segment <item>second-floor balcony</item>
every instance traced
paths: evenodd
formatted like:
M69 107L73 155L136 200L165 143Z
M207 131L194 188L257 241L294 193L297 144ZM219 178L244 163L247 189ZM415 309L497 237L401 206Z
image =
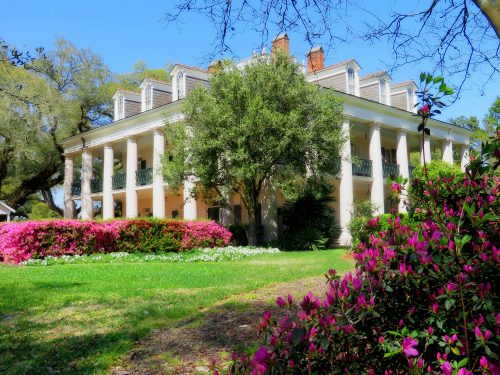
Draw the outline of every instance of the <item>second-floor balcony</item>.
M148 185L152 184L153 176L153 169L151 168L144 168L146 169L137 170L136 172L136 176L137 186L141 186Z
M399 168L399 164L389 163L383 163L383 177L386 178L390 176L393 177L399 176L400 173Z
M359 161L355 163L352 164L352 171L353 175L365 177L372 177L372 161L370 160L363 159L359 159Z
M119 173L115 173L112 177L112 189L115 190L120 190L125 188L126 186L126 173L118 172Z

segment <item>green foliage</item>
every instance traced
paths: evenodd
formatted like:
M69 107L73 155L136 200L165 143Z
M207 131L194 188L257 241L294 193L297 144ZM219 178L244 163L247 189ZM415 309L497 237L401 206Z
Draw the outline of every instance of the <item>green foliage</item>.
M130 73L116 75L112 83L109 88L109 90L111 93L110 97L117 88L122 88L134 91L138 91L140 85L144 79L149 78L157 80L169 82L170 80L170 68L168 65L165 69L161 68L153 69L155 68L149 68L144 61L137 61L134 65Z
M298 197L293 200L287 201L283 207L283 220L286 227L284 233L284 247L288 249L299 249L310 250L323 249L329 246L336 246L340 231L339 227L335 224L335 212L331 205L334 200L332 195L333 191L333 186L329 184L308 184L304 190L298 193Z
M62 216L61 215L50 208L46 203L38 201L34 201L36 202L31 203L31 209L29 214L28 212L28 217L30 220L51 219L59 218Z
M376 207L371 201L367 200L365 201L358 201L354 202L354 208L353 212L352 217L348 225L349 230L352 238L351 244L351 248L355 249L359 243L368 239L369 232L367 226L368 221L374 217L376 213Z
M443 179L462 178L464 174L459 167L439 160L434 160L427 164L426 170L423 166L416 166L412 174L412 181L409 188L409 192L410 206L413 210L416 201L421 201L427 189L422 182L426 180L425 171L427 172L428 180L434 185L435 189L440 188L439 195L445 198L454 194L454 192L449 189L443 189L446 185L442 184Z
M22 206L33 194L42 191L44 197L50 197L45 202L51 206L51 187L62 183L64 158L61 141L65 138L109 122L111 118L111 101L106 86L111 81L111 74L100 58L90 50L78 49L67 40L58 39L53 50L27 60L21 68L0 59L0 197L14 207Z
M338 170L338 161L343 138L341 127L342 105L330 90L322 90L316 85L307 83L299 67L286 56L280 54L258 58L240 70L229 63L212 76L209 88L198 87L189 94L184 103L185 124L167 124L166 136L171 147L164 159L164 177L175 191L188 176L194 174L199 183L196 187L196 196L223 206L227 205L228 192L238 193L249 213L250 222L248 235L251 245L256 243L260 218L257 214L260 194L265 183L273 183L286 193L285 187L304 180L307 173L318 179L326 175L334 175Z

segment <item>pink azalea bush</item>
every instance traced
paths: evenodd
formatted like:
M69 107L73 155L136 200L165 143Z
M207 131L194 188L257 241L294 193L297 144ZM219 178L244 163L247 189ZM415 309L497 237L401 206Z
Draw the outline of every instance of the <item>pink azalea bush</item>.
M31 259L41 259L47 256L76 255L122 251L134 252L185 251L195 248L204 247L227 246L231 239L231 233L225 228L212 221L202 222L187 222L171 220L117 220L104 222L69 220L52 220L48 221L34 221L6 223L0 225L0 262L18 263Z
M499 374L500 330L499 294L500 288L500 178L487 175L473 179L464 175L460 179L444 178L429 184L424 180L414 180L412 185L424 192L423 198L433 197L434 204L418 205L429 208L419 211L417 216L423 220L407 226L401 222L401 215L395 214L375 218L368 223L368 240L359 244L354 255L357 262L356 271L341 278L332 269L328 275L328 291L323 298L308 294L301 300L299 313L289 313L274 318L269 312L264 314L260 328L265 343L253 357L237 356L232 368L232 373L269 374L273 373L426 374ZM293 305L292 297L277 299L277 306L289 307Z
M292 296L278 298L276 304L290 311L274 317L269 311L264 313L259 329L263 339L262 345L253 356L234 354L230 373L273 374L441 374L449 375L500 374L500 179L496 173L500 160L500 132L486 146L478 167L471 163L466 174L429 179L429 170L411 182L411 189L414 193L409 216L395 213L371 219L366 225L366 235L357 246L354 255L357 264L354 272L341 277L331 270L327 274L328 290L322 298L309 293L299 301L300 308L296 313ZM429 135L429 129L425 127L426 119L436 113L432 109L434 102L432 96L419 111L423 121L418 131ZM422 79L429 84L434 79L424 74ZM439 92L448 91L446 85L440 85ZM399 193L402 189L396 187L394 192ZM442 83L442 78L433 81Z

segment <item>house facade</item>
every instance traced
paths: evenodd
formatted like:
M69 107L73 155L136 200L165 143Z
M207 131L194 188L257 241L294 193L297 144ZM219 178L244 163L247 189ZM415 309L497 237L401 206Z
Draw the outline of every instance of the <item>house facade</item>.
M114 122L67 139L63 143L66 158L64 186L65 217L72 218L75 214L75 201L81 201L81 219L92 219L100 205L100 216L106 220L119 216L130 218L149 216L160 218L215 219L226 225L247 222L247 213L239 197L235 195L230 197L233 210L219 209L194 198L192 193L196 180L186 180L182 189L173 194L168 190L161 173L161 160L166 148L163 125L183 120L181 101L195 87L208 85L216 63L205 69L178 64L171 71L171 83L146 78L136 92L118 89L114 96ZM343 129L348 140L344 145L340 172L334 180L337 221L342 227L341 244L350 244L350 235L346 227L351 217L355 201L372 200L380 213L390 211L393 203L388 201L390 187L386 184L387 176L398 175L408 178L411 174L410 155L418 154L428 162L436 153L447 163L460 163L463 170L468 161L468 145L471 131L432 119L428 122L432 137L426 137L422 146L421 137L417 132L418 120L415 116L416 86L413 80L394 84L385 70L362 76L360 66L353 58L326 67L323 48L317 47L310 50L307 56L307 66L302 68L308 81L333 90L343 101L345 118ZM268 184L261 197L261 212L265 239L270 240L278 237L282 229L280 207L285 203L281 193ZM273 40L273 50L280 49L289 54L289 39L285 33ZM240 62L240 67L251 62L254 56ZM398 209L405 210L401 201ZM454 160L454 154L459 156L459 160Z

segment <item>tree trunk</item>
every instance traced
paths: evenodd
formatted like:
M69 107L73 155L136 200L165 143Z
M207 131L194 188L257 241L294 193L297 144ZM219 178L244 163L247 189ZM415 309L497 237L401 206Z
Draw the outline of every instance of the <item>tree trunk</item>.
M473 0L473 1L487 19L492 26L496 33L498 38L500 38L500 5L498 1L492 0Z
M261 224L261 217L259 207L259 202L260 190L252 187L252 191L247 202L245 202L247 207L249 218L249 226L247 231L248 243L252 246L256 246L260 244L259 231Z

